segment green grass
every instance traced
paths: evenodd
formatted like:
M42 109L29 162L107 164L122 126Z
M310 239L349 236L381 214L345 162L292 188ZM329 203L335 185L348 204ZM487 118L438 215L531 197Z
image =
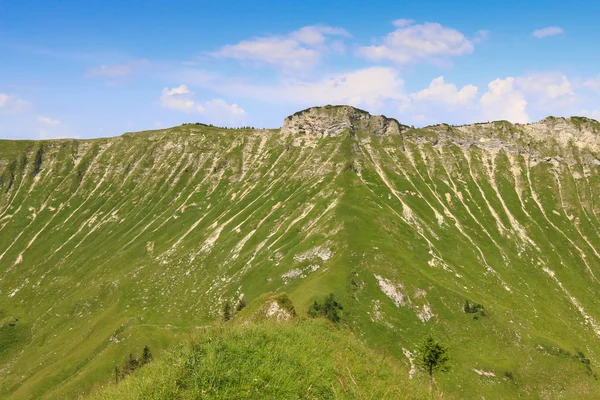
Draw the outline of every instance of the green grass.
M290 322L268 322L244 324L228 324L213 326L193 335L191 339L156 361L138 370L131 376L117 384L107 384L87 398L99 400L122 399L352 399L421 399L428 398L426 387L422 379L408 380L406 367L391 358L388 354L375 352L356 340L351 332L344 328L337 327L324 320L302 320Z

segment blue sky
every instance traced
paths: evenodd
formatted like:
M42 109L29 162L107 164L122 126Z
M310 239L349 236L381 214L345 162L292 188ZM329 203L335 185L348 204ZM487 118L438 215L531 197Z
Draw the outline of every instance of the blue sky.
M308 106L330 104L349 104L419 126L443 122L460 123L501 119L527 123L548 116L584 115L600 120L600 29L597 24L600 2L588 0L554 1L321 1L286 2L278 1L62 1L0 0L0 137L22 139L115 136L127 131L154 129L195 121L231 126L279 127L284 117Z

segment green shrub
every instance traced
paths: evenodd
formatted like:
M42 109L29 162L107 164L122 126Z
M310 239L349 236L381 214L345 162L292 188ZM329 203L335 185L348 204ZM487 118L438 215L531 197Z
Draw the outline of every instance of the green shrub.
M477 320L480 316L482 317L487 316L487 313L486 313L483 305L481 304L475 303L471 303L467 300L466 299L463 308L464 312L468 314L476 314L472 317Z
M226 322L232 319L234 311L230 301L226 301L223 307L222 314L222 319L225 323Z
M285 293L283 293L276 296L275 300L279 306L280 307L284 309L293 316L295 317L296 316L296 312L293 303Z
M314 318L319 317L324 317L335 323L339 322L341 318L339 315L339 311L343 310L342 305L336 301L333 293L332 293L325 297L323 304L320 304L315 300L313 304L309 308L308 315Z

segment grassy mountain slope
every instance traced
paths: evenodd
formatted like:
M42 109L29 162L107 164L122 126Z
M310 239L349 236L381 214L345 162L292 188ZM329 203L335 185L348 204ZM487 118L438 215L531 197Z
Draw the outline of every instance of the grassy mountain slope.
M132 133L108 140L0 141L0 395L15 398L64 398L87 392L94 383L110 380L114 366L148 343L157 353L218 317L223 303L243 295L250 301L267 292L286 291L300 312L315 299L333 291L344 306L345 321L366 344L388 351L408 372L412 352L423 335L431 330L450 346L454 371L438 377L439 386L450 397L588 398L600 393L596 372L600 369L600 315L599 300L600 252L598 122L581 118L547 119L532 125L514 125L504 122L457 127L442 125L415 130L346 106L305 110L287 118L281 130L225 130L199 125L186 125L166 130ZM466 300L484 305L487 315L476 318L462 309Z

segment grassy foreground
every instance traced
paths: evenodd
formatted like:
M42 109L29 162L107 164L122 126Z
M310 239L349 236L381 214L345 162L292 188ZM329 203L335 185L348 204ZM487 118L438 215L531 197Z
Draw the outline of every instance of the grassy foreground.
M89 397L96 400L127 399L328 399L419 399L428 397L425 384L419 379L409 380L407 368L394 359L368 348L360 342L345 328L339 328L324 320L300 320L292 322L265 322L244 324L225 324L206 328L202 333L195 334L187 343L183 343L160 359L141 368L132 375L116 385L112 383L98 389Z

